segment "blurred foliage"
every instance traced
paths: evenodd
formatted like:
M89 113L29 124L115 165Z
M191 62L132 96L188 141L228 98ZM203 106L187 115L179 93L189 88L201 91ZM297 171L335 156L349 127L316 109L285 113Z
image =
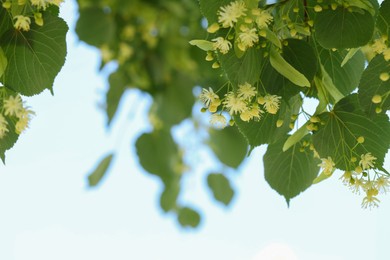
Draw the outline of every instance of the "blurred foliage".
M149 94L153 101L149 111L150 132L140 134L135 144L140 166L147 172L159 179L163 187L160 197L160 209L175 216L182 227L197 227L201 221L199 210L183 199L184 177L197 171L197 166L203 166L204 160L191 152L209 147L208 152L220 170L206 169L202 174L213 198L225 206L229 206L236 192L230 174L238 170L247 155L256 147L264 144L268 145L264 160L265 180L288 202L312 185L328 178L338 169L343 171L342 181L355 192L364 191L363 207L378 206L377 194L390 190L390 181L384 160L390 144L390 125L388 116L390 88L390 49L389 45L390 0L385 0L380 6L377 0L286 0L280 1L236 0L78 0L79 16L75 30L80 40L99 49L101 54L101 70L109 63L117 64L109 76L104 108L109 128L114 123L120 102L127 91L137 89ZM48 4L45 8L26 2L3 0L0 12L0 80L4 86L0 102L1 111L6 111L9 97L18 94L30 96L52 88L54 78L64 63L66 50L65 37L67 26L58 16L58 7ZM0 153L4 161L4 153L17 141L16 124L19 117L6 115L2 123ZM103 158L88 178L90 186L98 185L109 169L116 151ZM172 132L183 123L190 125L193 132L185 137L196 141L191 148L179 142ZM208 125L194 109L203 105L202 109L211 119ZM318 107L308 112L304 104L310 99L317 100ZM197 101L196 93L200 94L203 104ZM19 18L20 13L29 18Z

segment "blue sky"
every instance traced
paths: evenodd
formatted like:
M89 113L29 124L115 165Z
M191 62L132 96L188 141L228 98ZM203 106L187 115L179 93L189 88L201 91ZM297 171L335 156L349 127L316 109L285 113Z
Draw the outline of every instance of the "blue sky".
M360 205L362 197L351 193L338 179L337 173L329 180L310 188L292 201L289 209L283 198L270 188L263 178L262 162L263 148L257 148L240 168L240 172L231 174L237 193L230 208L223 208L211 200L210 194L206 191L204 179L197 172L185 180L186 189L183 199L202 211L204 221L197 230L183 230L177 225L172 216L163 214L158 205L158 195L162 189L159 182L145 173L138 164L133 145L136 137L149 128L146 118L146 112L151 99L137 92L129 93L121 106L122 112L111 131L105 130L105 118L99 107L106 88L105 76L98 73L99 52L78 41L73 31L76 11L75 2L67 0L62 9L62 16L70 25L68 40L69 52L65 66L55 81L54 97L47 93L28 99L28 103L36 113L29 130L23 134L13 149L7 153L7 165L0 168L0 260L10 260L99 259L181 260L210 259L239 260L298 259L309 260L390 259L388 248L390 229L387 218L390 214L390 196L382 195L380 208L372 210L361 210ZM98 159L113 149L119 152L111 172L98 188L87 189L86 177ZM385 168L389 168L389 161L387 157Z

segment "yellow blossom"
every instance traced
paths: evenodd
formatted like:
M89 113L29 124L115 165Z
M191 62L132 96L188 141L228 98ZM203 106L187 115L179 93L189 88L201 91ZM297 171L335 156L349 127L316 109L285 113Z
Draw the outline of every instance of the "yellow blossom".
M269 12L265 10L261 10L260 8L257 8L252 10L252 14L256 16L255 21L259 29L266 28L267 28L272 21L273 21L273 17L272 16Z
M359 166L361 166L363 170L369 169L374 167L374 162L377 158L373 156L372 155L371 153L361 154L361 160L359 162Z
M241 16L245 16L246 14L245 13L247 10L245 3L242 1L234 1L236 2L232 2L228 5L220 7L220 9L217 14L218 14L218 21L224 28L233 27L234 25L238 20Z
M332 158L328 156L328 158L321 158L322 163L317 165L320 166L322 168L325 175L331 175L335 169L335 167L334 169L335 164L332 159Z
M0 114L0 139L4 137L7 132L9 131L7 127L8 123L2 114Z
M224 104L228 111L231 115L244 112L244 111L248 110L248 109L243 99L239 97L234 93L232 92L230 92L226 94L226 98L224 102Z
M31 19L29 17L21 15L17 15L13 18L16 19L15 24L14 22L14 27L18 30L29 31L30 29Z
M219 97L216 93L215 94L212 88L207 89L203 88L202 91L201 95L200 93L199 99L203 102L206 107L209 107L212 102L220 98Z
M243 51L247 50L246 49L251 47L259 40L258 35L256 32L256 28L248 29L250 28L244 27L238 35L239 40L238 47Z
M211 40L214 41L213 46L213 48L216 50L218 50L223 54L229 53L228 52L232 46L231 42L227 40L222 37L218 37L214 39Z
M23 109L23 103L19 94L14 97L15 96L9 96L8 98L4 99L3 103L4 113L7 117L9 115L12 116L19 116L20 113Z
M246 83L239 85L238 92L238 97L240 97L244 99L245 100L249 100L256 95L257 92L255 88L250 85L252 84Z
M389 178L384 176L381 176L376 180L374 186L375 184L376 189L382 193L385 193L389 191L390 187L390 182Z
M223 128L226 127L227 123L227 121L225 117L221 114L212 114L210 119L210 123L215 126L219 128Z
M279 109L280 101L281 97L280 96L272 95L267 94L264 98L264 106L267 112L271 114L275 114L277 113Z

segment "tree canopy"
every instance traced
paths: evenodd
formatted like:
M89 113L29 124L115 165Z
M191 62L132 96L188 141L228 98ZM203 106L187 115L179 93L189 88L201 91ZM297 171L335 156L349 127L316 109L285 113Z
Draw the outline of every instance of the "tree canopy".
M276 1L252 0L97 0L78 0L79 16L75 30L80 40L101 50L101 69L111 62L117 67L108 77L109 87L105 97L105 111L108 129L115 123L114 118L120 112L117 108L125 92L137 89L149 94L153 100L148 119L152 126L152 131L141 134L135 144L140 164L145 171L159 178L165 188L159 197L163 212L173 212L182 226L196 227L202 219L198 211L181 199L182 179L202 162L188 162L194 150L210 148L220 166L220 172L209 170L205 181L213 198L224 205L229 205L235 193L229 172L236 171L253 149L261 145L267 145L267 150L263 158L265 179L287 202L311 186L330 177L339 178L353 192L362 194L362 208L378 207L380 193L386 193L390 186L389 173L385 166L385 158L390 142L390 122L387 114L390 104L390 0L379 2L375 0L289 0ZM30 96L37 95L46 89L53 90L53 82L65 62L67 24L58 16L61 0L2 0L0 11L0 129L0 156L5 163L5 154L17 141L20 134L27 129L34 112L24 102ZM96 186L108 171L116 153L109 153L102 159L88 177L90 186ZM199 142L191 147L178 142L172 132L184 122L191 125L191 132Z

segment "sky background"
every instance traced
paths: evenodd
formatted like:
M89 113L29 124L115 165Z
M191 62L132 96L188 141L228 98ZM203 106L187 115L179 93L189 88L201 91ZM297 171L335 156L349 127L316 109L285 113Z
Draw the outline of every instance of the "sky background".
M338 179L341 173L335 173L331 179L312 187L291 201L288 209L285 200L269 187L263 176L262 157L265 151L263 147L255 149L237 173L230 174L237 192L231 205L227 209L214 202L206 188L205 179L196 172L185 181L186 189L182 199L200 211L203 217L200 227L194 230L181 228L170 214L163 214L159 206L160 182L140 169L133 144L138 136L149 129L145 114L151 101L149 97L136 91L128 94L121 106L122 112L109 132L105 127L105 116L99 107L107 86L105 73L98 73L99 55L97 51L78 41L74 31L77 7L73 1L67 0L62 7L61 15L69 25L67 62L54 83L54 97L47 91L26 101L36 113L29 130L22 135L15 147L6 154L6 166L0 164L0 260L82 260L86 259L145 260L217 259L232 260L297 260L362 260L371 259L390 260L389 246L390 226L388 221L390 214L390 195L380 196L381 202L379 209L363 210L360 206L362 197L351 193ZM114 148L118 153L110 172L98 188L87 188L87 176L98 160ZM384 167L389 169L389 156Z

